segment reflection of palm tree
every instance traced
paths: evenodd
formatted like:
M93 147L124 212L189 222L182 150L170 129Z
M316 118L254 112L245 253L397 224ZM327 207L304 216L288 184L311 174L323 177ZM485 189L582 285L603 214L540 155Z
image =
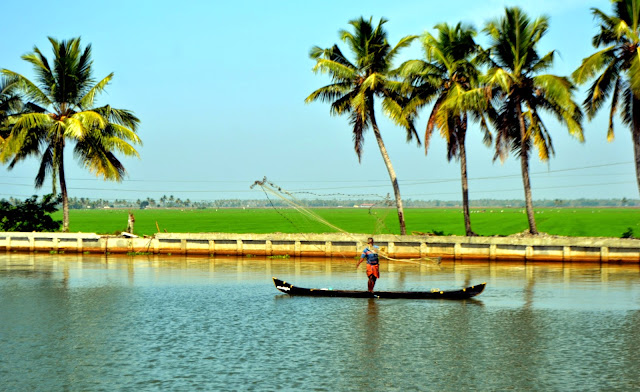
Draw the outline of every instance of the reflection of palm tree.
M316 47L312 49L310 55L316 62L314 72L329 73L334 82L317 90L306 98L307 103L318 100L331 102L331 113L337 115L348 114L353 130L353 138L358 159L361 158L365 131L371 126L389 174L395 196L401 234L406 234L406 230L402 200L396 175L376 121L374 97L382 98L383 109L388 116L398 124L405 127L407 131L407 140L411 140L416 134L411 119L406 116L403 109L403 99L399 93L400 83L392 80L390 71L393 59L401 49L409 45L415 36L403 37L393 49L387 41L387 34L383 27L386 20L382 18L377 26L373 27L371 18L369 21L360 18L349 22L353 28L353 33L345 30L340 31L341 38L350 48L355 58L353 63L343 54L337 45L327 49Z
M362 329L367 331L367 338L371 343L366 345L370 352L364 357L370 357L373 355L375 355L379 348L379 319L378 315L379 311L377 306L377 302L374 298L369 298L368 301L366 323Z
M13 85L14 91L21 91L29 101L29 112L19 115L0 151L0 161L9 163L10 170L18 162L32 155L41 156L40 166L35 182L36 187L41 187L47 175L52 174L55 194L55 182L58 177L63 205L63 231L69 231L69 213L67 188L64 166L64 147L69 142L75 143L74 154L89 171L108 180L121 181L125 174L125 168L112 152L117 151L129 156L139 156L129 141L137 145L141 142L135 131L140 120L129 111L113 108L109 106L94 107L95 98L113 78L113 73L96 83L92 76L91 45L81 50L79 37L66 41L58 41L49 37L55 55L51 64L36 46L34 52L21 57L32 64L37 76L37 85L18 73L5 69L1 72Z
M548 130L539 115L542 110L555 116L557 120L564 124L572 135L583 141L583 136L581 122L582 114L578 106L573 100L574 85L566 78L550 74L541 75L540 72L551 67L554 59L554 50L541 57L536 53L536 46L548 29L548 18L542 17L532 21L520 8L507 8L503 17L488 23L485 28L491 39L490 55L487 59L490 67L487 76L487 83L492 88L500 105L495 123L497 131L496 148L496 155L504 159L508 150L512 150L520 157L527 215L530 234L538 234L534 218L529 173L529 156L532 145L537 147L540 159L545 160L554 152Z
M613 15L608 15L596 8L592 8L594 18L599 21L600 32L594 36L592 41L595 48L604 47L604 48L584 59L581 65L572 75L575 81L581 84L595 77L583 104L588 116L591 120L604 105L604 101L612 96L609 118L609 125L607 137L610 142L614 136L613 121L614 117L619 111L624 125L629 126L632 136L635 159L637 183L640 191L640 0L616 0L613 5Z
M474 40L475 30L471 26L439 24L435 27L438 32L437 38L426 32L423 38L423 46L428 61L412 60L404 63L398 70L411 85L412 95L410 106L412 110L416 110L436 99L426 128L424 141L426 154L428 150L429 142L435 127L439 128L442 135L447 141L447 160L455 158L460 160L464 219L466 236L476 235L471 229L469 205L466 152L465 143L469 114L478 119L485 134L485 143L490 144L491 137L481 112L483 109L480 105L474 109L460 105L461 97L472 88L477 88L479 72L472 62L472 58L478 53L479 49Z
M523 309L527 310L531 310L533 303L534 299L534 295L535 279L533 272L533 266L525 264L525 274L526 284L524 288L524 300ZM529 271L532 273L529 276Z

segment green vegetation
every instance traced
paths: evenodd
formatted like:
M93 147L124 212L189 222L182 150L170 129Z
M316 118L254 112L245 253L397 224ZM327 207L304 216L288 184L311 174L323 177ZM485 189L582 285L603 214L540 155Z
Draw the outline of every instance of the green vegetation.
M60 202L60 198L54 198L52 194L42 196L41 202L37 202L37 196L35 195L27 199L23 202L15 200L13 204L4 200L0 200L0 231L27 232L35 231L42 232L51 232L59 230L61 222L53 219L51 213L57 211Z
M254 209L160 210L136 210L136 235L151 235L157 232L156 221L162 232L194 232L267 233L279 232L286 233L322 233L335 231L317 222L311 221L295 210ZM571 236L620 237L630 229L635 232L640 232L640 209L608 208L536 208L535 212L540 231L554 235ZM350 209L313 209L315 213L343 230L353 233L376 234L398 233L398 222L391 208L378 210L372 215L365 209ZM408 233L424 233L466 235L461 209L406 209ZM480 236L509 235L525 231L528 227L527 217L522 209L492 208L471 208L474 221L474 229ZM127 210L112 210L71 210L72 222L70 231L106 234L122 231L127 225ZM56 218L61 212L57 212L52 216Z
M622 235L621 238L635 238L634 235L633 228L629 227Z
M11 116L18 114L25 109L20 96L12 92L10 88L10 82L4 78L0 80L0 145L3 143L4 139L8 137L11 131L11 127L10 122Z
M427 60L409 60L395 70L392 60L418 36L403 36L395 46L390 46L382 17L377 25L361 17L350 21L351 31L340 30L340 36L350 52L345 55L337 45L327 48L314 47L309 54L316 63L312 71L330 76L331 83L312 92L304 101L329 103L331 115L346 115L351 124L356 155L361 158L366 131L371 128L386 166L394 191L398 222L393 221L387 208L372 216L367 210L333 209L317 210L318 214L346 231L366 233L420 233L468 235L508 235L526 230L535 235L539 231L557 235L631 237L639 222L636 210L534 208L529 179L529 160L535 148L543 162L554 154L550 130L541 119L542 112L554 118L582 142L582 112L574 100L575 84L594 80L582 105L591 120L611 96L608 139L613 139L613 118L619 113L623 124L631 129L635 156L638 186L640 190L640 0L613 0L612 15L592 9L600 30L592 39L595 48L604 48L584 59L571 78L541 73L553 67L555 50L539 55L540 42L550 26L547 17L531 18L518 7L506 8L503 16L487 23L483 30L490 40L488 48L478 47L473 39L476 30L473 26L437 24L437 38L426 32L421 38ZM96 83L91 76L91 45L82 50L79 37L65 42L49 38L54 50L53 68L37 47L22 58L35 67L37 85L18 73L3 69L0 84L0 161L11 167L30 156L41 158L35 185L41 187L47 175L60 182L63 230L115 233L125 229L126 222L121 211L70 211L63 164L64 143L73 144L76 157L90 171L109 180L121 180L126 170L113 153L138 156L131 144L141 143L135 132L139 121L130 111L94 106L94 100L112 79L113 73ZM407 140L419 139L414 124L421 110L433 104L425 134L425 148L435 128L447 139L448 159L460 159L464 211L413 209L405 213L398 182L375 118L378 108L396 124L406 129ZM520 159L526 215L519 210L496 207L494 212L475 211L473 232L470 223L471 210L467 192L465 138L469 119L479 121L488 141L488 124L495 129L495 156L504 159L511 153ZM151 234L159 230L175 232L323 232L332 230L309 220L294 211L254 210L144 210L136 212L137 234ZM135 202L137 207L206 207L205 203L197 204L164 196L159 203L149 198ZM70 200L76 208L103 206L102 201ZM78 220L71 227L69 214ZM225 201L217 201L216 207L222 207Z
M313 71L330 74L333 83L313 92L306 100L331 102L331 114L348 116L352 125L356 155L361 156L365 130L372 128L392 183L399 220L399 232L404 235L407 231L401 196L395 173L376 123L374 97L381 98L383 111L393 122L407 129L407 141L417 136L414 123L421 109L435 100L425 135L426 146L435 126L447 140L449 159L456 158L461 162L465 235L475 235L471 229L466 172L465 140L468 117L479 121L486 132L487 128L486 114L496 131L495 156L504 160L511 152L520 159L529 232L537 235L529 175L529 160L533 147L537 148L540 159L545 161L554 153L549 130L539 115L543 112L552 115L582 142L582 113L573 98L575 87L569 78L541 73L553 66L555 50L541 56L537 52L540 41L549 28L548 18L543 16L533 20L518 7L505 8L505 15L486 24L484 31L490 39L490 46L485 50L476 45L473 39L476 30L471 26L438 24L439 38L424 34L423 41L427 61L411 60L392 70L392 61L398 50L409 45L417 36L404 36L393 50L388 42L383 18L376 27L361 17L349 22L353 27L353 33L343 30L339 34L351 50L356 62L351 62L336 45L326 49L314 47L310 56L317 61ZM475 66L486 65L486 75Z
M482 49L474 42L475 29L470 26L441 24L434 27L438 32L437 38L428 33L423 34L422 42L426 60L410 60L400 65L399 72L404 78L411 92L411 100L408 105L409 109L417 111L429 104L435 99L424 136L425 154L427 154L431 136L436 126L447 143L447 160L455 159L460 161L461 173L463 210L466 236L476 235L471 228L465 140L468 126L468 118L477 119L485 136L484 141L488 146L491 142L491 137L483 111L483 106L469 107L462 105L459 98L467 93L470 89L479 87L480 71L473 62Z
M96 83L92 75L91 44L81 49L79 37L63 42L49 37L55 57L50 62L36 46L31 53L25 55L21 58L31 64L37 77L35 83L22 75L6 69L1 70L6 85L2 94L19 93L26 102L23 111L2 121L4 126L11 126L11 133L0 141L0 162L8 164L9 169L26 158L36 156L40 158L40 164L35 183L37 188L42 186L46 177L51 174L55 194L55 181L59 180L63 209L63 231L69 231L68 197L64 166L64 152L66 143L74 145L74 154L83 166L96 175L108 180L121 181L126 171L113 152L118 152L128 156L139 156L129 142L139 145L140 141L135 131L140 120L129 111L114 108L110 106L94 107L95 97L101 93L113 77L113 72Z
M400 233L405 235L406 229L402 200L396 174L381 135L376 119L374 98L382 99L383 110L395 123L406 128L408 142L415 136L419 142L412 120L414 113L405 113L404 106L405 96L399 92L401 83L391 79L392 61L401 49L409 46L416 36L402 37L394 48L387 42L387 33L383 26L388 20L381 18L377 26L373 26L372 19L366 20L361 17L348 22L353 28L353 33L345 30L340 30L340 36L350 49L355 61L351 62L341 51L337 45L325 49L315 46L309 54L316 62L314 72L329 73L333 83L317 90L306 98L306 102L319 101L331 102L331 113L335 115L347 115L352 126L356 153L360 161L364 141L364 135L368 128L372 128L381 154L387 169L393 187L399 222Z
M290 257L291 256L287 254L285 255L275 255L267 256L267 258L272 259L289 259Z
M533 234L537 234L537 230L533 205L529 175L529 161L532 147L536 146L540 160L545 161L554 153L549 130L540 116L543 112L550 114L568 128L570 134L584 142L581 123L582 113L573 99L574 86L568 78L549 74L540 74L552 66L554 58L554 50L540 57L537 52L538 44L548 29L548 18L544 17L532 20L520 8L507 8L503 17L488 23L485 28L491 40L488 59L489 69L486 76L486 88L492 91L493 99L498 98L497 115L493 122L496 129L496 154L504 158L510 151L520 158L529 230Z
M593 37L592 41L594 48L602 48L592 55L585 58L579 68L572 75L575 81L580 84L584 83L594 78L583 104L589 119L593 118L598 111L605 106L605 102L610 97L608 140L613 140L614 134L614 117L619 113L623 124L630 129L632 136L636 166L636 174L639 191L640 189L640 32L640 0L619 0L613 2L613 15L608 15L596 8L592 8L594 18L599 24L599 32Z

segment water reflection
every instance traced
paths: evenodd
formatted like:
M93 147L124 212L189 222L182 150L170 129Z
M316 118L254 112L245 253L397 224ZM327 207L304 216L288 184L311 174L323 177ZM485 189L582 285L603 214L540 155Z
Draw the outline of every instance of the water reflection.
M428 301L289 297L276 291L270 279L274 275L302 286L364 289L367 281L363 270L356 270L353 259L279 259L231 257L220 258L83 255L24 255L0 254L0 318L3 323L0 341L0 384L7 390L107 390L115 389L220 390L399 390L570 390L630 390L640 385L640 376L633 366L640 348L640 267L636 265L521 263L444 263L439 266L391 262L382 264L382 277L376 286L382 290L415 290L456 288L487 281L487 290L476 299L465 301Z
M366 289L366 277L363 269L356 270L352 259L274 259L254 257L222 257L210 258L175 256L142 256L130 257L99 255L27 255L10 253L0 256L0 271L4 277L31 276L38 278L58 279L63 288L70 285L113 284L131 286L158 284L178 284L187 278L189 284L196 282L203 284L220 279L227 281L232 277L236 281L258 280L268 282L273 275L306 287L328 287L346 289ZM381 290L425 290L434 288L449 289L464 287L483 282L488 282L487 290L481 298L486 298L498 293L503 294L506 302L520 302L520 306L529 307L544 302L544 296L573 295L581 290L594 289L613 294L621 290L633 293L640 275L640 265L557 263L531 263L517 262L511 263L479 262L475 263L445 262L440 265L420 265L393 261L383 262L381 269L382 276L375 288Z

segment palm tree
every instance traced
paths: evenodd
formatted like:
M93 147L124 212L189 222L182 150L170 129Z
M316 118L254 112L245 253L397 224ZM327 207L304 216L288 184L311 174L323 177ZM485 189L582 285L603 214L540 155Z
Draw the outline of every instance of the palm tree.
M505 9L505 16L488 23L484 29L492 40L487 61L490 68L487 74L487 85L493 89L491 96L499 107L495 125L497 131L496 140L496 156L504 160L509 150L513 150L520 159L529 229L531 234L538 234L534 218L529 173L529 158L531 147L536 146L541 160L546 161L554 152L550 134L540 115L542 111L549 113L568 129L570 134L584 141L581 123L582 113L573 99L574 86L569 79L551 74L539 74L553 66L554 50L541 57L536 52L536 46L548 29L548 18L544 16L532 21L522 10L516 7Z
M427 154L433 130L437 127L447 142L447 158L450 162L454 158L460 161L464 220L466 236L476 235L471 228L469 205L466 151L465 142L469 116L479 120L485 135L485 144L491 144L491 135L482 114L485 107L467 108L460 105L460 97L473 88L477 88L480 73L471 60L481 51L474 39L476 32L472 26L440 24L434 27L438 33L437 38L426 32L421 40L427 60L411 60L402 64L398 71L410 85L411 98L409 107L414 110L421 108L435 100L426 128L424 138L425 154Z
M381 135L375 116L375 97L382 99L383 111L397 124L407 128L407 142L415 136L419 144L419 139L413 125L412 116L404 111L406 101L400 92L401 83L391 78L392 61L401 49L410 45L416 36L403 37L393 48L387 41L387 34L382 26L388 21L382 17L377 26L373 26L371 17L368 21L362 18L349 21L354 31L340 30L340 36L352 52L355 61L351 61L345 56L337 45L326 49L315 46L310 52L310 57L316 61L313 72L328 73L331 77L333 83L316 90L307 97L305 102L309 103L318 100L331 103L331 114L336 115L348 114L353 130L353 140L356 154L360 162L364 141L364 134L371 127L388 172L393 188L396 202L401 234L407 234L402 200L396 174Z
M20 91L30 103L31 110L18 116L0 151L0 162L9 162L9 168L30 156L40 156L40 166L35 181L36 187L41 187L47 175L52 175L54 192L58 178L63 202L63 231L69 231L68 196L64 167L64 148L68 142L74 143L74 155L89 171L107 180L121 181L126 173L125 169L113 152L117 151L127 156L139 156L130 143L141 144L136 132L139 120L131 111L113 108L109 106L94 107L95 97L102 92L113 77L113 72L96 83L92 76L91 46L87 45L82 51L79 37L66 41L59 41L53 38L48 38L53 47L54 57L51 64L38 48L34 47L34 52L21 57L32 65L37 78L35 83L15 72L3 69L1 73L12 82L16 91Z
M611 101L607 139L611 142L614 137L613 120L618 111L624 125L628 126L631 130L635 159L637 183L640 192L640 6L640 0L616 0L613 5L613 15L608 15L596 8L592 8L593 17L599 21L600 32L592 38L593 47L602 49L583 60L581 65L572 75L576 83L582 84L595 77L594 81L588 91L583 106L589 119L592 119L611 95Z

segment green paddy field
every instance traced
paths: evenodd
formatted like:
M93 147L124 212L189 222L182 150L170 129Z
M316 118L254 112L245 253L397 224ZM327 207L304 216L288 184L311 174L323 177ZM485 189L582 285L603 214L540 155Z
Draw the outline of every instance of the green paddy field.
M158 232L188 232L270 233L274 232L291 233L328 233L336 230L293 209L147 209L143 210L130 210L135 216L135 235L151 235ZM634 236L640 237L640 209L630 208L536 208L536 219L538 230L552 235L600 237L620 237L631 229ZM373 211L353 208L328 208L311 210L316 214L340 229L352 233L379 234L399 234L399 228L395 209L382 209ZM464 235L463 215L461 209L405 209L407 233L434 233L444 235ZM525 231L528 227L525 212L521 209L495 208L472 209L471 219L473 231L484 236L509 235ZM94 232L100 234L113 234L125 230L129 210L107 209L103 210L70 210L70 232ZM59 211L54 214L55 219L61 220L63 214Z

